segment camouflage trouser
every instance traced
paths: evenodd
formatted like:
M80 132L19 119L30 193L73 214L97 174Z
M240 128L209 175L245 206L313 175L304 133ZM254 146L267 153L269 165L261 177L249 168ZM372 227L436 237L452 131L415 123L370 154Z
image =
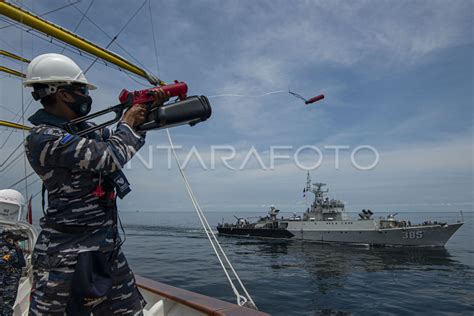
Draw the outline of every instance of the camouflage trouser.
M19 282L21 276L21 272L15 271L9 271L0 268L0 315L5 316L9 316L13 314L13 306L15 302L17 294Z
M71 295L71 287L75 285L72 282L75 267L74 265L56 266L49 268L40 262L35 262L34 271L34 278L30 308L29 315L65 315L68 302L70 301ZM142 310L145 303L137 289L133 274L129 267L123 252L119 249L118 254L113 262L111 269L113 282L111 291L107 295L100 303L95 306L93 310L93 315L143 315ZM40 261L41 257L36 260Z

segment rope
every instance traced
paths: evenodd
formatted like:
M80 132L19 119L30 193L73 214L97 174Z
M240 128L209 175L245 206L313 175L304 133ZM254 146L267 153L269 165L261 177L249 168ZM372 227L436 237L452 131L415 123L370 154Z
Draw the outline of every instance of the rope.
M23 181L27 179L36 173L34 171L24 177L13 184L9 186L9 189L13 188L15 186Z
M24 176L25 190L25 196L27 197L29 196L28 187L28 177L31 175L27 175L27 162L26 151L23 151L23 160L24 172L25 178ZM24 87L23 83L20 83L21 91L21 109L22 113L21 117L22 125L25 126L25 113L26 111L25 106L24 91ZM21 56L24 56L24 43L23 45L24 36L23 32L20 32L20 46ZM26 139L27 135L26 132L23 128L22 130L23 134L22 132L23 139L26 143ZM24 66L22 63L21 67L21 71L23 74L24 70ZM23 23L23 16L22 14L21 23Z
M23 145L24 141L22 140L18 145L9 155L1 164L0 162L0 167L3 167L6 162L7 164L7 162L18 150Z
M108 38L109 38L110 40L114 38L110 35L101 27L93 20L88 17L85 13L74 5L73 8L83 15L85 19L86 19L92 24ZM113 43L125 52L125 53L139 65L144 69L147 70L145 66L135 57L122 46L117 42Z
M80 2L82 0L80 0L64 5L63 5L57 8L46 12L38 15L38 16L43 17L48 14L53 13L68 7L76 4ZM29 11L33 12L34 10L23 3L21 3L21 7L27 8ZM13 26L13 24L10 24L10 25L2 27L0 27L0 30ZM14 23L17 24L19 23Z
M0 169L0 173L3 173L7 171L12 169L12 167L16 165L20 160L19 159L23 154L23 152L19 152L18 155L16 155L14 159L13 159L5 166Z
M185 186L202 225L214 251L225 274L237 299L237 304L240 306L246 306L257 309L255 304L227 256L221 246L201 208L193 192L176 153L175 149L169 130L166 128L167 137L176 162L181 176L182 176ZM244 292L246 297L240 294L229 274L229 272L225 264L229 266L235 278ZM222 255L224 257L225 265L221 256Z
M0 146L0 151L4 147L15 130L13 130L15 129L11 130L9 135L6 138L4 142ZM16 123L20 122L21 118L20 113L22 110L20 109L17 113L16 115L19 116L19 119L15 121L18 122ZM31 99L28 105L25 110L26 111L28 110L32 103L33 99ZM0 120L0 125L0 126L4 126L1 123L4 121ZM10 127L17 128L14 126L8 126ZM5 131L1 131L0 134L1 134Z
M110 46L118 37L125 29L129 24L141 10L144 6L145 5L147 0L145 0L142 4L128 20L115 36L113 37L105 48L106 49L108 49ZM84 72L84 74L86 74L96 62L99 58L97 56L94 60L87 68ZM87 12L87 10L83 15L82 19L86 16Z
M224 94L214 95L208 96L208 98L225 97L244 97L257 98L269 95L280 93L287 92L286 90L275 90L277 91L272 91L267 93L256 95L252 95L234 94Z
M148 4L149 10L150 19L152 34L153 42L155 57L156 69L158 75L159 71L158 54L158 53L156 40L154 22L153 21L153 14L151 4L151 0L148 0Z
M166 129L166 134L181 176L183 179L186 189L200 221L213 250L216 255L221 266L237 299L237 304L240 306L247 306L256 310L258 309L251 297L221 246L214 233L195 196L176 153L173 141L170 134L169 129ZM152 34L157 74L159 71L158 56L156 38L151 10L151 2L148 0L150 16L150 21L152 29ZM234 283L225 264L229 266L235 278L244 292L246 296L241 295ZM221 255L225 258L225 263L221 257Z
M80 20L79 21L76 25L73 31L73 33L77 32L77 31L82 23L84 19L86 14L88 13L94 2L94 0L91 0L86 10L82 15ZM63 54L63 53L66 48L67 47L63 47L62 51L61 49L61 54Z

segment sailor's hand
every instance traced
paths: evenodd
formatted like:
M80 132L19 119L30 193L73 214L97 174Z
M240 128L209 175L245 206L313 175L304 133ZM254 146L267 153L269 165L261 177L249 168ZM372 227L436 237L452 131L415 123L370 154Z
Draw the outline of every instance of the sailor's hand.
M162 89L160 88L155 91L152 92L154 96L154 101L152 105L152 108L159 107L157 106L162 106L164 103L168 101L170 97L170 93L168 92L166 92Z
M134 129L145 122L147 115L148 110L147 112L145 105L141 104L136 104L129 108L125 113L121 121L127 124Z

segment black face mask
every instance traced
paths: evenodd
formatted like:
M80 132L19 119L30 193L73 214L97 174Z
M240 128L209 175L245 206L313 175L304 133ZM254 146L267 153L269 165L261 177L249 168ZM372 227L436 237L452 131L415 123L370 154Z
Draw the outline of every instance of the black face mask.
M71 110L79 117L85 116L86 115L91 111L92 99L90 96L84 96L71 91L67 91L74 95L75 102L68 102L68 105Z

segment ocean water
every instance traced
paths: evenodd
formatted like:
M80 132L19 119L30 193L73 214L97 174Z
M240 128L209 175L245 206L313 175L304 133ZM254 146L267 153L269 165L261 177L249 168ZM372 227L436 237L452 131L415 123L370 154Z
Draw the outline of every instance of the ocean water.
M260 310L277 315L474 315L474 229L474 212L464 213L465 225L454 235L444 248L372 248L361 246L325 245L305 241L265 240L245 238L219 237L220 242ZM125 253L134 272L151 279L235 303L235 297L202 229L196 214L192 212L122 212L121 216L126 232ZM409 220L413 223L434 220L453 222L460 219L459 213L399 213L398 217ZM233 221L232 212L207 212L207 218L213 226L222 221ZM250 217L264 214L250 213L239 213L240 217Z

